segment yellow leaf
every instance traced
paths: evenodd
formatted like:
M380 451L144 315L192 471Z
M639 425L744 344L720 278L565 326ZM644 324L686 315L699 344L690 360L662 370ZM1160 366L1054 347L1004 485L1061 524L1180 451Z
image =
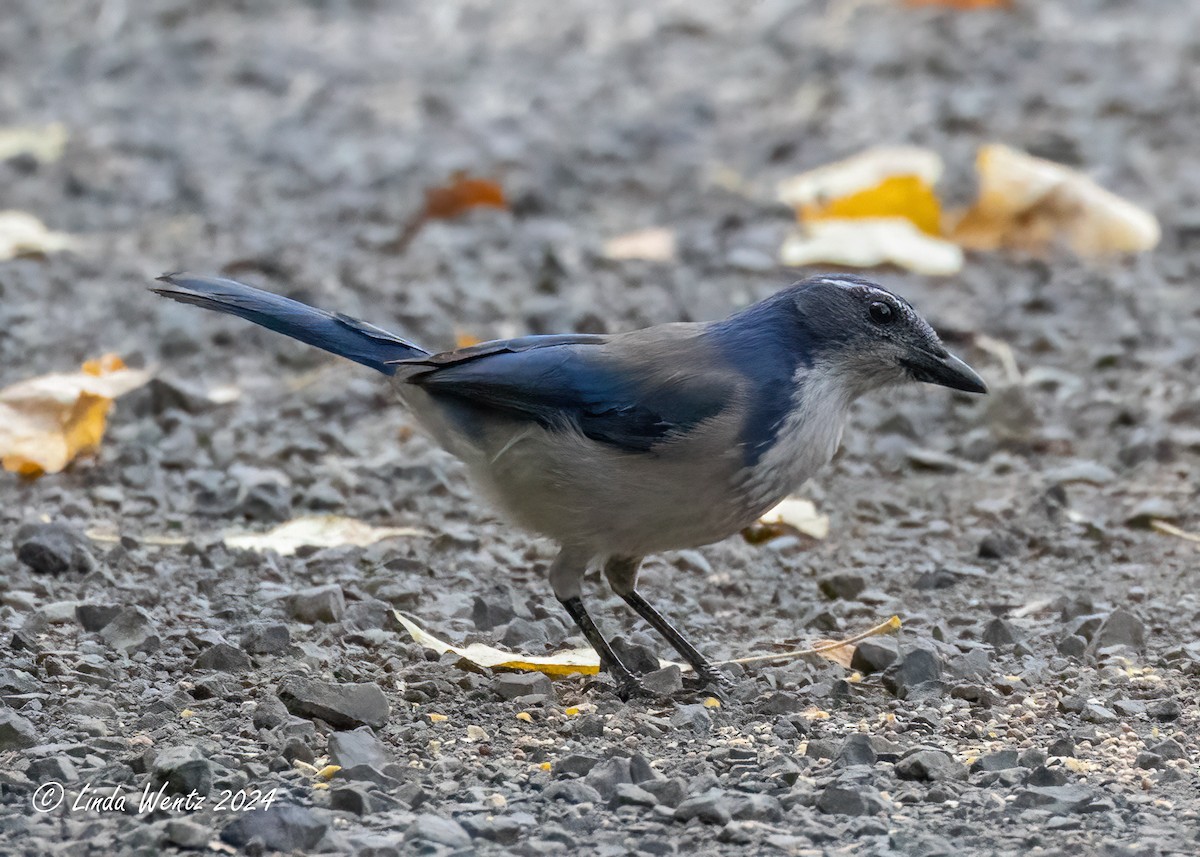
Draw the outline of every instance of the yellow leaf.
M195 713L193 710L184 708L186 709L181 710L180 715L181 719L189 719L193 717Z
M851 219L902 218L910 221L926 234L937 236L941 234L941 216L940 203L933 189L922 177L915 175L898 175L886 178L877 185L837 199L807 204L801 208L801 218L806 221L829 219Z
M538 767L543 771L550 771L552 767L551 763L547 762L542 762Z
M532 716L527 712L523 711L516 714L516 719L520 720L527 723L532 723Z
M662 262L670 262L676 258L677 250L676 235L674 229L658 227L640 230L609 239L604 243L604 253L607 258L615 260L638 260Z
M224 543L230 547L261 552L271 550L283 556L293 555L302 547L331 547L345 545L364 547L386 539L406 537L430 537L431 533L421 529L406 527L376 527L354 519L331 515L297 517L264 533L237 532L224 535Z
M330 786L328 782L323 782L320 781L312 783L312 788L320 790L330 789Z
M63 154L68 138L67 128L59 121L41 126L17 126L0 129L0 161L6 160L26 154L43 163L49 163L58 160Z
M570 717L576 716L581 713L579 707L572 706L564 709L565 714Z
M448 716L443 714L437 713L431 713L427 715L430 721L435 723L442 722L448 720Z
M962 252L957 246L942 239L942 210L934 188L944 168L939 154L920 147L879 147L787 179L778 186L779 199L796 209L801 225L783 244L779 255L784 265L836 264L851 267L873 267L888 263L930 275L953 274L962 268Z
M71 236L50 230L36 217L24 211L7 210L0 212L0 261L25 256L39 256L68 249L74 245L75 241Z
M316 776L324 780L330 780L337 772L341 770L341 766L329 764L317 771Z
M462 349L467 348L481 344L483 340L472 334L458 329L455 334L455 349Z
M703 703L704 707L709 708L719 708L723 705L718 698L712 696L704 698Z
M29 477L62 471L73 459L97 449L104 434L106 419L114 399L146 383L151 375L147 371L127 369L117 358L103 358L97 362L88 362L80 372L46 375L20 382L0 391L0 464L7 470Z
M1061 164L1036 157L1004 145L992 144L980 148L976 162L980 189L977 201L958 221L951 233L951 238L968 249L989 250L1008 247L1034 252L1061 242L1082 257L1145 251L1156 247L1161 237L1160 225L1152 214L1103 188L1087 176Z

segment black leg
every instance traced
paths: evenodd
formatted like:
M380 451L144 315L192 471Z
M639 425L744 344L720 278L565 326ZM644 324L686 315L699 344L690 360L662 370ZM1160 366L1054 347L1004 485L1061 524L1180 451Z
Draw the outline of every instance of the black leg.
M619 658L585 609L580 597L576 596L559 600L580 629L588 642L600 657L601 667L612 675L617 684L619 693L625 698L639 694L646 695L648 692L637 677Z
M644 619L693 667L698 677L708 683L727 689L732 687L732 681L690 643L688 639L635 590L623 595L623 599Z

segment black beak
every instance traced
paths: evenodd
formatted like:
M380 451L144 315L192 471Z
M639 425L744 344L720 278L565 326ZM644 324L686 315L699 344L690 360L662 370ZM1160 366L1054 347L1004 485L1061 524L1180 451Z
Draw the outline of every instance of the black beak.
M987 387L982 378L963 361L943 350L940 354L924 350L914 351L910 357L901 362L913 379L971 393L987 394Z

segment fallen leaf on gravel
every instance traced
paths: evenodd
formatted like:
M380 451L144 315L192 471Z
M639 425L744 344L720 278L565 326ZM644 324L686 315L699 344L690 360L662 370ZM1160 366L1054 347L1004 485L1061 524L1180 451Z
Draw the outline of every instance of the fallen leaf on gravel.
M786 534L790 529L819 540L827 537L830 525L829 517L819 512L812 501L797 497L789 497L761 517L759 523L773 533L768 538Z
M939 236L941 211L939 201L933 189L943 170L942 158L934 151L918 147L874 147L858 154L784 180L778 185L778 195L781 201L795 209L801 220L901 218L910 221L927 234Z
M785 180L778 187L778 198L795 209L801 225L786 238L779 254L784 265L837 264L852 267L872 267L889 263L925 274L940 275L956 273L962 266L962 249L941 238L941 206L934 187L943 169L939 154L920 147L879 147Z
M958 246L942 239L930 237L909 221L899 218L877 218L879 219L833 220L816 221L804 225L786 237L780 251L781 264L796 267L823 264L857 268L870 268L890 264L921 274L932 276L947 276L961 271L964 256Z
M490 669L504 669L542 672L552 676L563 676L573 674L595 674L599 672L599 658L595 651L589 647L562 651L549 656L536 656L506 652L477 642L464 647L456 647L427 632L409 618L394 610L397 619L410 634L415 642L441 654L451 652L477 666Z
M284 556L294 555L301 547L332 547L346 545L365 547L385 539L407 537L430 537L432 533L417 528L405 527L376 527L354 519L331 515L297 517L264 533L241 532L227 534L223 540L228 547L257 551L272 550Z
M1186 531L1166 521L1158 519L1152 519L1149 523L1150 528L1156 531L1183 539L1191 542L1200 543L1200 533Z
M36 217L24 211L8 210L0 212L0 261L25 256L40 256L71 248L75 242L71 236L50 230Z
M758 655L720 662L720 664L728 663L743 664L817 656L839 663L848 668L852 659L855 646L863 640L896 632L901 628L901 621L898 616L892 616L886 621L864 632L839 641L820 640L811 648L787 652Z
M675 260L677 252L677 241L675 231L669 228L658 227L632 232L607 240L604 245L604 254L607 258L615 260L637 260L661 262L670 262Z
M1145 251L1157 246L1162 232L1154 215L1103 188L1087 176L1068 167L1000 144L982 146L976 158L980 189L976 203L958 221L951 232L952 239L968 249L987 250L1010 247L1034 252L1061 242L1083 257Z
M45 375L17 383L0 391L0 464L5 469L29 477L59 472L77 457L97 449L104 434L107 416L114 399L145 384L150 378L150 372L129 369L115 355L107 355L99 360L86 362L79 372Z
M66 126L58 122L37 126L14 126L0 129L0 161L24 155L28 155L43 163L48 163L58 160L64 152L68 137Z
M425 195L424 217L430 219L450 219L459 216L473 208L486 207L507 209L508 203L501 185L495 180L476 178L462 172L454 174L446 185L426 189Z

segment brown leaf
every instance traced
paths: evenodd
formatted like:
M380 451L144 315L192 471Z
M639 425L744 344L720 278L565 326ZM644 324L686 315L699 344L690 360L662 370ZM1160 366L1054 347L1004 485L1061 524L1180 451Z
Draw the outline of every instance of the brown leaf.
M461 172L455 174L447 185L426 189L425 194L424 216L429 219L451 219L459 216L472 208L487 207L505 209L509 207L501 185L494 180L475 178Z

